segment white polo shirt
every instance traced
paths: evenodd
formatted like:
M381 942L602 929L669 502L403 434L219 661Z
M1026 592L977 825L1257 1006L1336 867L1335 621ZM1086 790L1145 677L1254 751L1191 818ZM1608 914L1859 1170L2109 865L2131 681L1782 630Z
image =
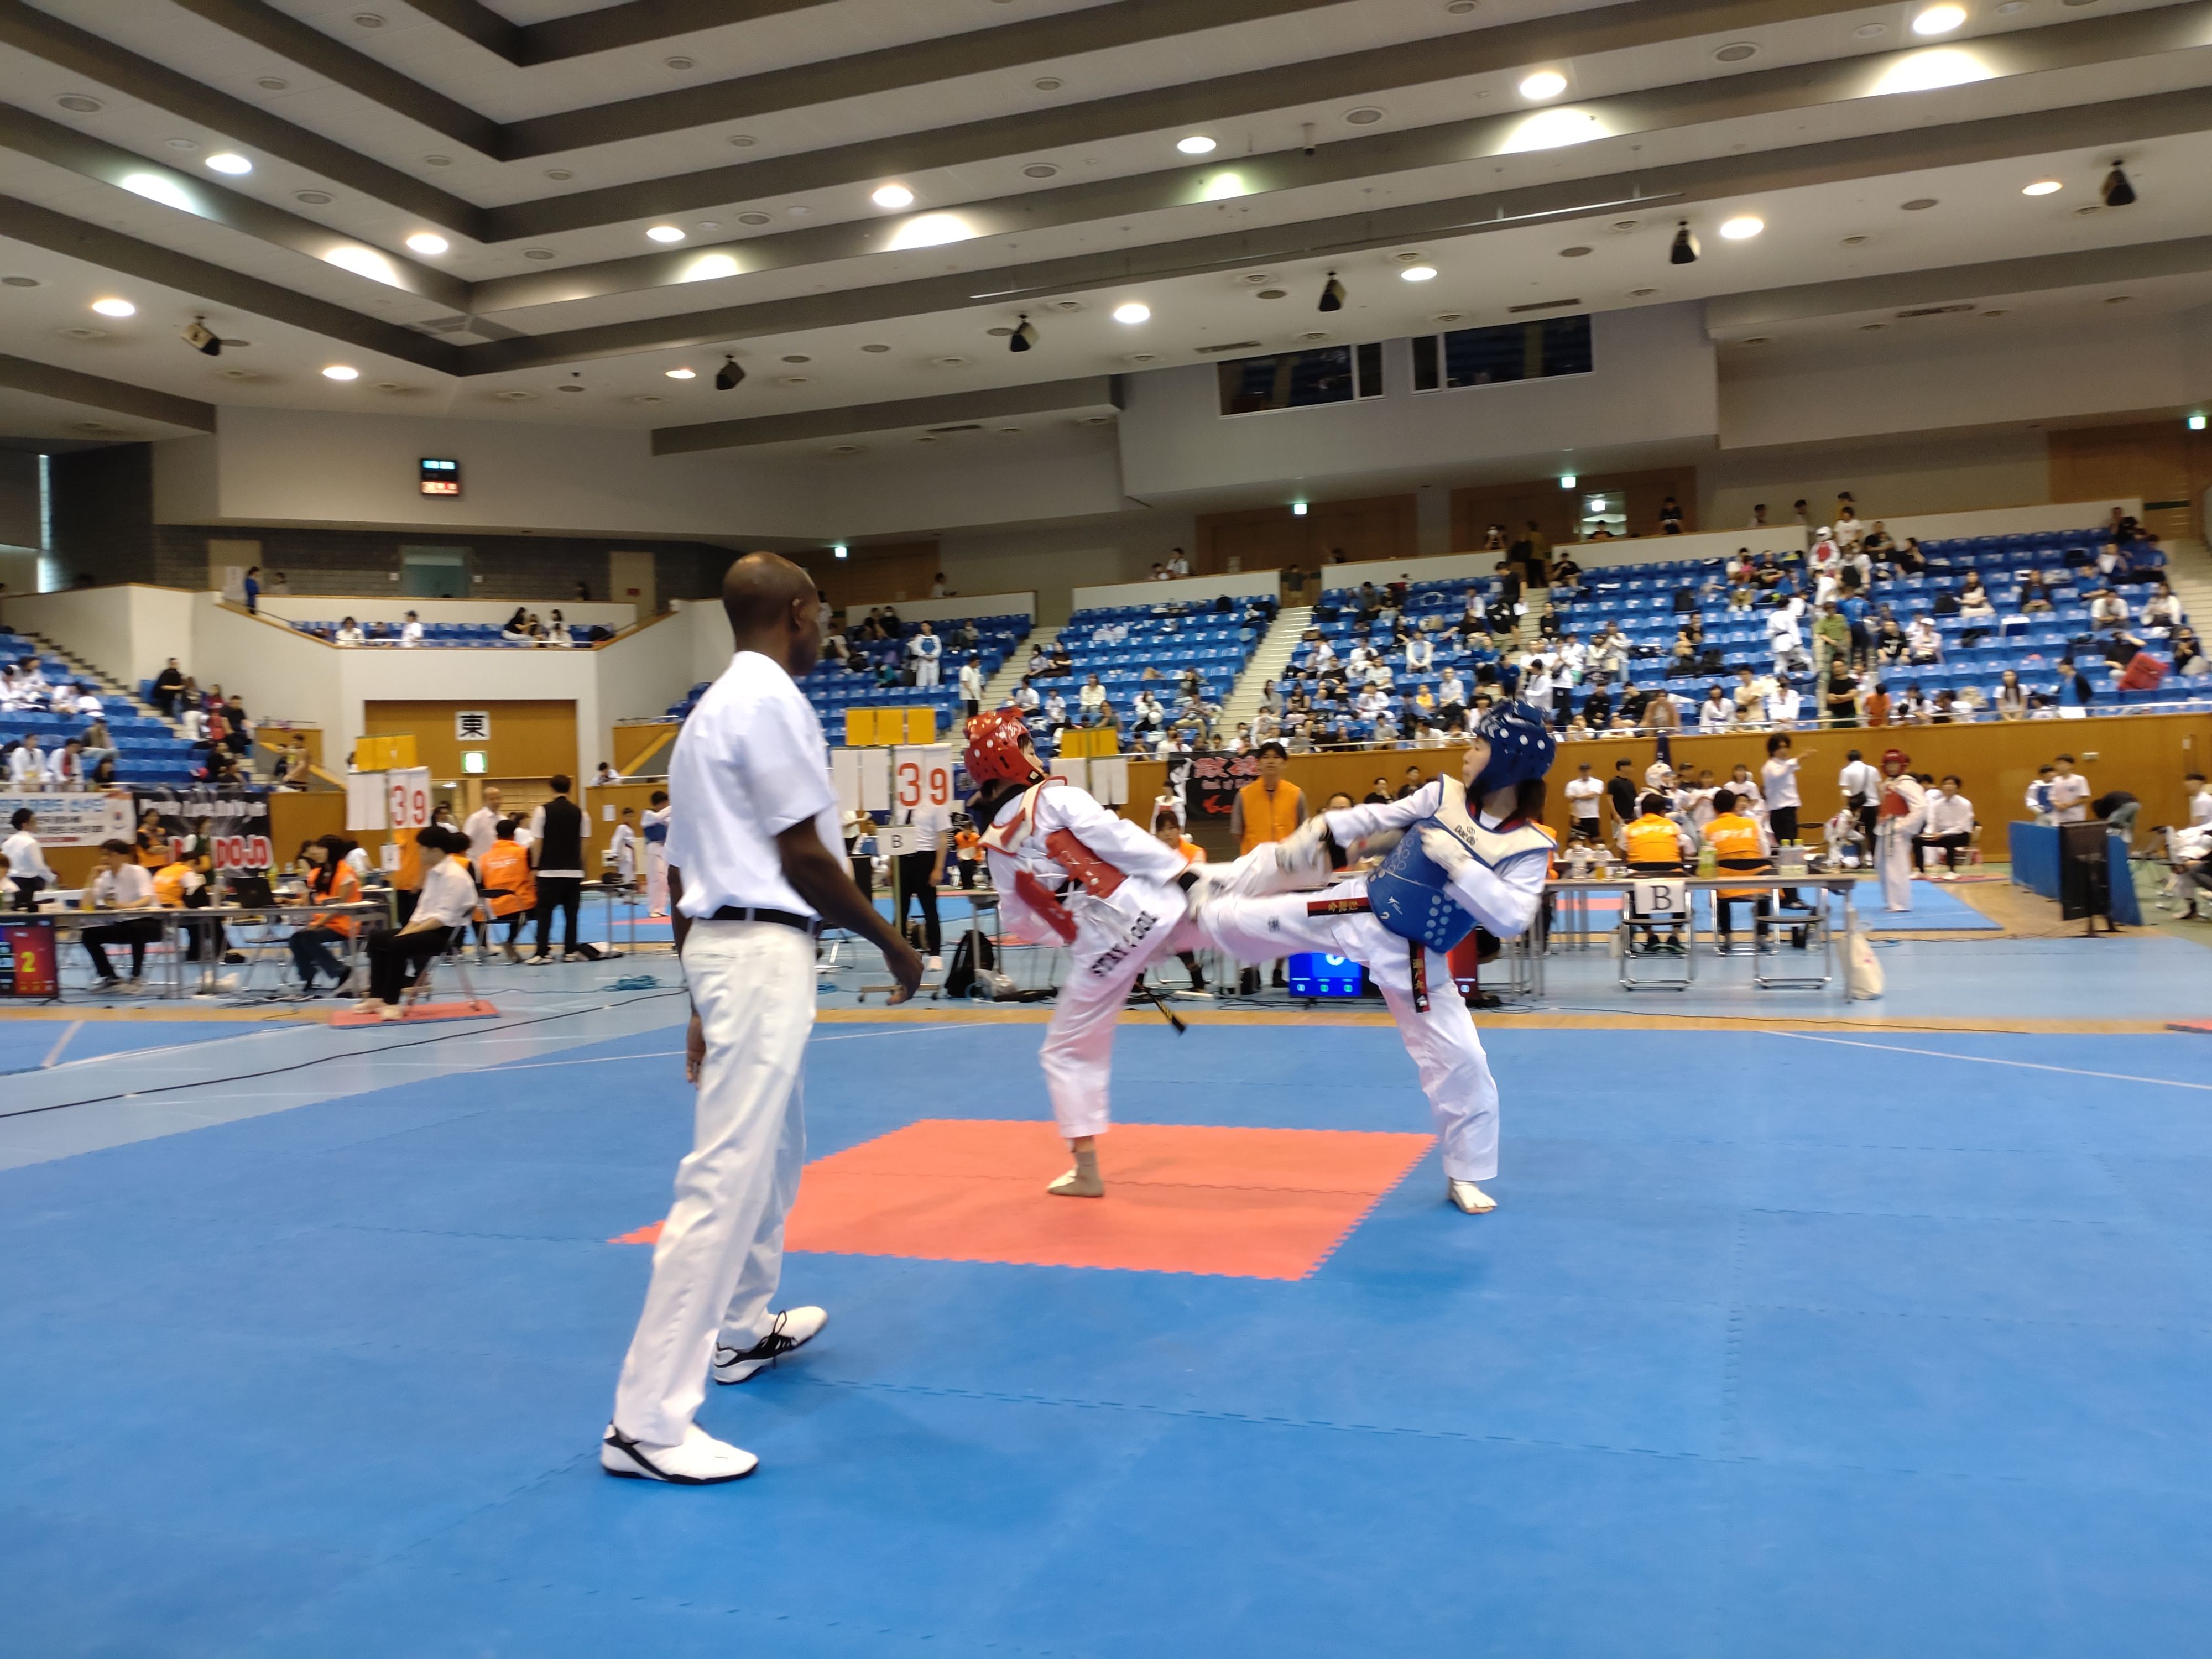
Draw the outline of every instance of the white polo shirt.
M2087 817L2087 805L2091 794L2089 782L2078 773L2060 773L2050 781L2049 793L2051 817L2055 823L2084 823Z
M826 850L842 860L842 844L820 720L783 667L759 653L738 652L684 722L671 762L668 790L678 810L670 825L666 861L683 874L682 911L691 918L710 918L721 907L775 908L807 916L815 914L785 879L775 837L810 817Z
M94 908L127 908L141 904L155 896L151 872L134 864L127 864L114 871L102 868L93 878L87 890Z
M1954 797L1944 795L1940 790L1929 792L1927 798L1927 814L1923 833L1929 837L1969 833L1972 829L1974 819L1972 802L1962 793Z
M1565 783L1564 793L1567 800L1570 817L1577 820L1595 822L1600 816L1601 803L1606 793L1604 782L1595 777L1578 777Z

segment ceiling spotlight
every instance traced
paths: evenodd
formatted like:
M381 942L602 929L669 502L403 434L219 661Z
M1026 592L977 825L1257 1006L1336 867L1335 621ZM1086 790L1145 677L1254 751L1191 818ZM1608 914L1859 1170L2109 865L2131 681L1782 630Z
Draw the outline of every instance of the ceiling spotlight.
M1924 37L1943 34L1957 28L1966 21L1967 14L1963 4L1942 3L1929 7L1914 17L1911 27L1914 33Z
M665 372L666 378L679 380L689 380L696 378L696 372L688 368L677 368Z
M1308 516L1309 504L1304 501L1297 501L1291 503L1291 509L1293 516L1302 517Z
M2063 189L2063 183L2054 179L2041 179L2022 187L2022 194L2031 197L2041 197L2055 193Z
M650 240L660 244L673 244L685 240L686 233L678 227L665 224L650 227L645 234Z
M341 364L333 364L325 368L321 372L325 378L339 382L349 382L358 379L359 371L350 366Z
M848 544L833 544L832 551L834 559L845 560L849 556L849 550Z
M118 298L105 298L94 301L90 308L99 314L112 318L129 318L136 313L137 307L129 301Z
M1718 230L1724 239L1735 240L1748 240L1759 234L1765 228L1764 221L1754 216L1747 215L1733 217L1723 222Z
M416 252L427 256L442 255L449 250L449 244L447 239L433 233L425 232L414 234L404 240L406 246Z
M1332 270L1328 274L1317 303L1317 310L1323 313L1333 313L1342 309L1346 297L1345 288Z
M240 176L250 173L253 169L252 164L247 158L226 150L206 157L205 165L210 169L227 175Z
M1018 353L1026 352L1033 349L1038 337L1037 331L1027 319L1026 313L1020 313L1018 325L1008 339L1008 350Z
M900 210L910 206L915 199L914 191L902 185L892 183L882 185L872 192L871 199L877 206L888 210Z
M223 343L220 337L206 326L204 317L197 317L182 331L181 337L188 346L210 357L220 356Z
M1678 230L1670 247L1669 263L1678 265L1693 264L1698 259L1700 249L1698 240L1692 232L1686 220L1678 222Z
M1423 283L1433 279L1438 273L1433 266L1424 264L1416 264L1403 268L1400 273L1401 279L1410 283Z
M1564 472L1559 477L1559 487L1564 490L1572 490L1578 487L1578 476L1572 472Z
M1518 88L1521 95L1532 101L1543 101L1557 96L1565 90L1567 83L1565 76L1549 70L1534 72L1522 80Z
M731 357L726 356L725 365L716 373L714 383L716 390L726 392L735 389L745 379L745 371Z
M2200 432L2206 430L2208 423L2205 413L2198 412L2188 416L2186 423L2188 430Z
M1152 314L1148 307L1143 303L1132 301L1118 307L1111 313L1115 321L1127 325L1140 324L1149 319Z
M1200 135L1191 135L1178 140L1176 147L1181 153L1190 155L1200 155L1212 153L1217 147L1217 141L1210 137Z
M2112 209L2133 204L2137 199L2134 188L2123 170L2121 162L2116 159L2101 187L2103 205Z

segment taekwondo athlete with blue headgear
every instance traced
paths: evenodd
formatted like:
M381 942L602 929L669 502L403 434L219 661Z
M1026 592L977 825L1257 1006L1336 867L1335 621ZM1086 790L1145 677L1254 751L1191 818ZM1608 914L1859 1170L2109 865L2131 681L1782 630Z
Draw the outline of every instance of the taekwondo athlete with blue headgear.
M1553 735L1534 708L1516 699L1488 712L1475 725L1459 777L1443 776L1404 799L1318 814L1284 844L1285 862L1301 862L1307 841L1325 840L1354 858L1389 849L1379 869L1314 892L1252 897L1197 889L1194 919L1209 943L1249 963L1314 951L1360 961L1381 990L1416 1066L1443 1143L1448 1198L1465 1213L1486 1213L1496 1205L1477 1183L1494 1177L1498 1165L1498 1089L1468 1011L1455 988L1445 954L1478 925L1503 939L1523 933L1540 907L1553 842L1540 823L1543 778L1555 754Z

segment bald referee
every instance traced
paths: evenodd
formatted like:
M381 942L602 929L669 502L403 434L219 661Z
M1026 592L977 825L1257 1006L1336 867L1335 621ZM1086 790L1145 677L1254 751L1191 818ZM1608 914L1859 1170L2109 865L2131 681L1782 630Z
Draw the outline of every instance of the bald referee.
M820 721L793 682L818 660L817 595L812 580L793 562L757 552L731 566L722 594L737 652L682 728L669 771L674 811L666 847L674 935L694 1005L687 1037L687 1073L696 1086L694 1149L678 1169L674 1204L662 1228L642 1316L624 1362L599 1457L610 1474L697 1486L740 1480L758 1465L753 1454L711 1437L694 1422L710 1366L717 1382L739 1383L817 1335L827 1322L819 1307L769 1311L780 1280L784 1223L799 1187L805 1151L799 1073L815 1012L815 938L825 921L875 942L907 1000L921 980L921 960L853 884L845 864Z

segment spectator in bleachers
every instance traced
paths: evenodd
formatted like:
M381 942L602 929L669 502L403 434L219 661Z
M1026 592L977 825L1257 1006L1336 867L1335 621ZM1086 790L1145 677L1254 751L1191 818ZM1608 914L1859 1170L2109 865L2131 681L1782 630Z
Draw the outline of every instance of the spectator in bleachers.
M1613 700L1608 689L1608 681L1604 674L1595 674L1589 680L1589 690L1577 714L1592 732L1602 732L1608 729L1613 719Z
M10 792L17 793L40 793L46 789L47 758L34 733L26 732L19 744L9 754L8 775Z
M1915 616L1904 632L1906 659L1913 665L1924 666L1939 665L1943 658L1940 635L1931 616L1923 612Z
M72 737L47 754L46 788L58 793L79 793L85 787L85 772L80 740Z
M1899 574L1909 576L1923 574L1926 568L1926 556L1917 538L1908 536L1903 544L1897 549L1892 562L1894 568Z
M1048 666L1050 673L1054 676L1066 676L1073 673L1073 665L1071 649L1064 641L1056 640L1051 648Z
M1181 546L1172 549L1165 567L1169 579L1180 579L1189 575L1189 564L1184 550Z
M165 719L174 719L178 698L185 682L176 658L171 657L153 683L151 701Z
M118 751L116 742L103 716L94 715L81 735L81 745L87 767L95 766L103 759L113 759Z
M961 618L957 621L953 629L946 639L947 647L952 651L963 653L973 652L981 641L971 619Z
M1885 521L1876 520L1859 540L1859 550L1873 563L1884 562L1895 550L1895 543L1886 529Z
M502 628L501 636L509 639L520 639L528 637L529 617L526 608L519 605ZM345 621L349 624L353 618L348 617Z
M2130 619L2130 611L2126 601L2110 587L2104 587L2092 593L2088 615L2093 626L2102 626L2107 624L2124 624Z
M943 642L935 635L932 623L924 620L920 625L918 632L908 642L906 652L913 665L913 683L917 688L935 689L940 683Z
M969 655L961 665L958 674L958 687L964 718L972 720L980 713L985 683L981 656Z
M2016 671L2008 668L2002 672L1994 705L2000 720L2016 720L2024 718L2027 712L2027 696Z
M1030 676L1024 674L1008 697L1009 705L1021 711L1026 715L1035 715L1042 706L1042 698L1032 684Z
M334 637L334 643L340 647L359 647L365 643L366 636L356 618L349 615L342 618Z
M1106 690L1096 672L1088 674L1085 684L1079 690L1079 715L1082 725L1086 727L1096 727L1101 724L1108 702Z
M1154 561L1148 573L1147 580L1160 581L1170 580L1164 563Z
M2209 658L2194 628L2185 625L2176 628L2169 642L2169 649L2176 673L2185 678L2196 678L2212 674L2212 658Z
M2178 626L2182 622L2184 614L2180 603L2164 580L2154 581L2153 594L2146 600L2140 621L2148 628L2169 629Z
M401 647L410 648L421 647L424 631L416 611L410 610L404 614L398 642Z
M1705 699L1698 705L1698 727L1702 734L1717 734L1726 732L1735 721L1735 706L1719 684L1716 684L1709 687Z
M1795 684L1786 679L1778 680L1766 699L1765 714L1767 723L1774 728L1785 730L1796 726L1802 717L1802 699Z
M552 647L567 647L576 642L562 611L556 608L551 613L551 618L546 631L546 643Z
M1054 685L1045 696L1042 711L1042 723L1047 732L1055 735L1069 723L1065 697L1058 687Z

